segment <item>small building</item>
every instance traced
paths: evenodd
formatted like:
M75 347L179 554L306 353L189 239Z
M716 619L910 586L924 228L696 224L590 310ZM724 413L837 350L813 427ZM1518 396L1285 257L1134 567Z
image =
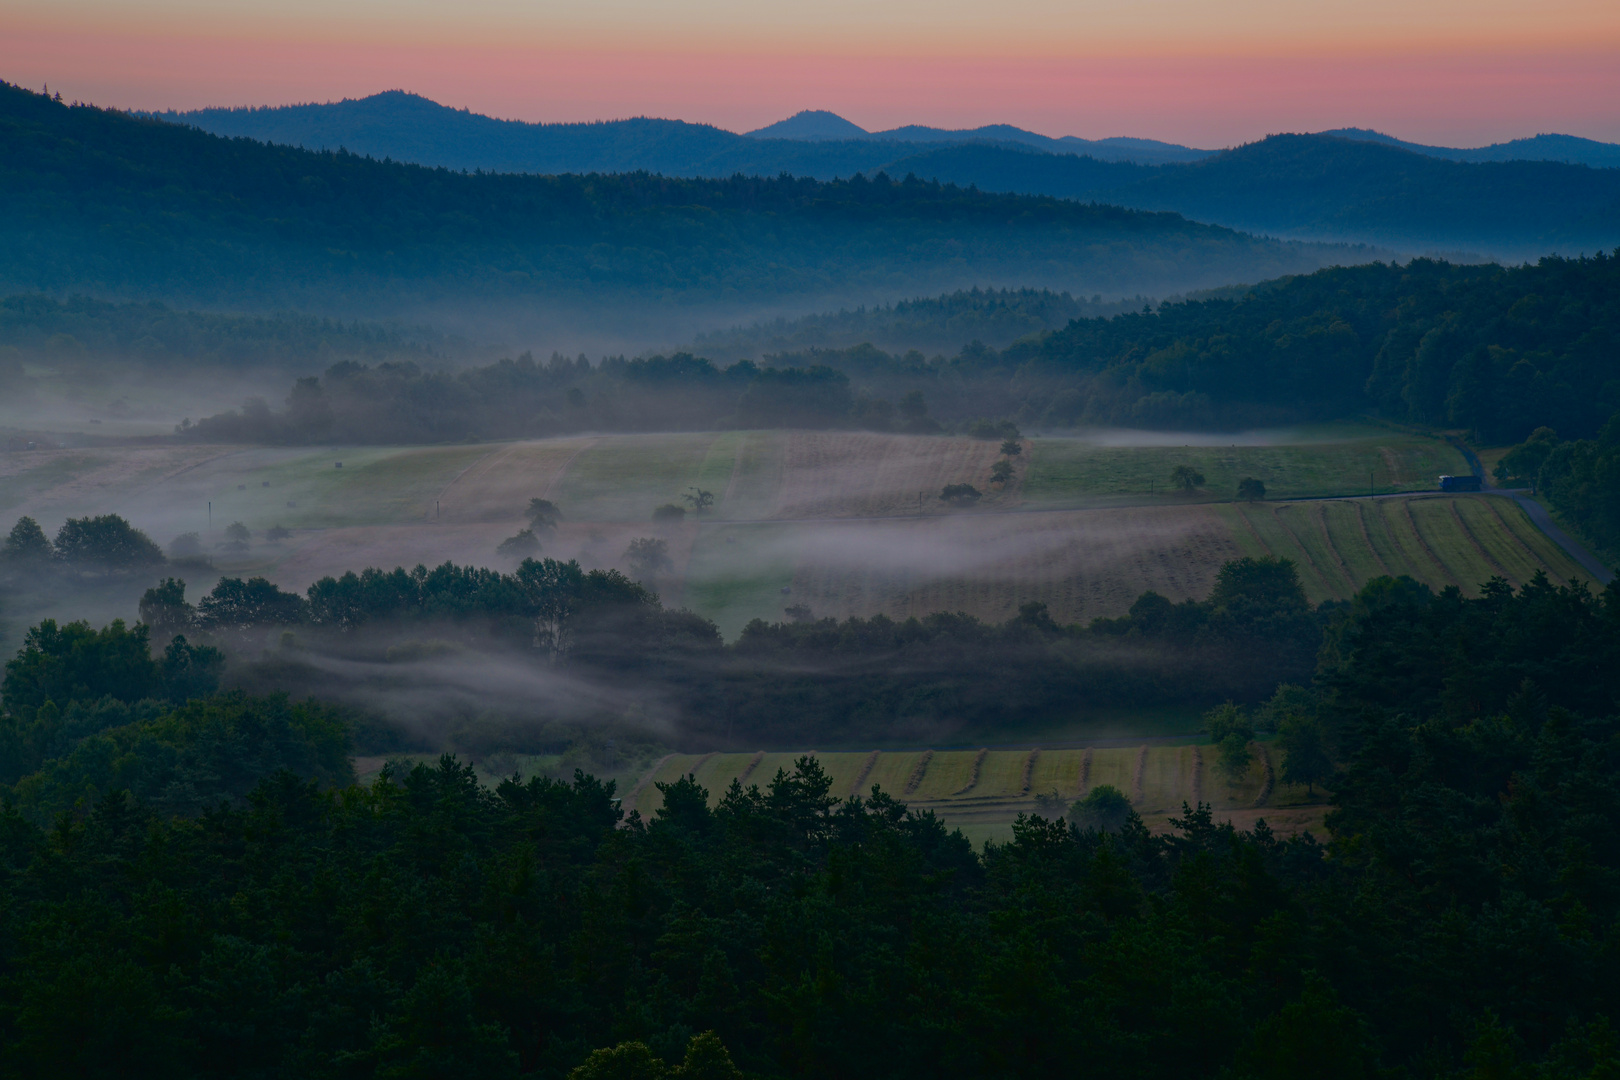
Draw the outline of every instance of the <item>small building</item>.
M1441 492L1478 492L1482 490L1481 479L1474 475L1461 476L1441 475L1439 479Z

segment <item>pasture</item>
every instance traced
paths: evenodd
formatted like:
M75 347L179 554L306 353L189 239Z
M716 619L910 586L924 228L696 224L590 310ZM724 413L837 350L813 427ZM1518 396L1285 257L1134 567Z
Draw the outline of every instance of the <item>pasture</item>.
M1269 499L1292 499L1399 493L1436 489L1438 475L1468 473L1467 463L1459 452L1440 439L1388 429L1350 425L1323 426L1232 436L1230 445L1215 445L1216 436L1141 433L1128 442L1123 435L1033 439L1023 494L1026 504L1042 506L1104 506L1138 502L1175 494L1167 489L1172 468L1189 465L1206 477L1202 489L1177 496L1188 501L1225 501L1234 497L1239 480L1249 476L1264 482Z
M821 751L693 754L672 754L659 761L623 792L623 808L649 819L663 803L657 783L669 784L690 773L708 792L711 805L718 803L733 783L765 789L779 770L791 773L798 758L812 755L833 780L830 794L842 798L870 796L874 785L917 811L931 811L975 841L1008 839L1018 813L1040 813L1050 818L1099 785L1111 785L1127 795L1150 828L1165 832L1184 804L1211 803L1218 820L1231 820L1246 828L1262 817L1280 834L1321 828L1326 796L1276 781L1281 754L1267 743L1256 743L1256 756L1248 774L1231 783L1214 769L1214 748L1187 740L1092 747L825 752Z
M1312 601L1345 598L1373 575L1406 573L1438 589L1453 584L1470 593L1493 574L1519 584L1541 569L1560 582L1581 575L1576 563L1539 532L1512 500L1486 495L1407 494L1318 501L1215 502L1242 475L1260 476L1273 496L1355 494L1371 461L1380 489L1432 488L1440 471L1462 472L1461 456L1441 440L1375 428L1338 426L1290 433L1260 433L1223 446L1188 436L1129 436L1148 445L1118 445L1124 434L1026 440L1013 480L1000 489L988 481L1000 444L971 439L854 432L767 431L594 436L490 444L355 448L247 448L157 445L0 454L0 505L11 515L34 514L50 532L68 515L121 512L164 544L185 531L200 533L222 574L263 574L290 590L345 569L453 561L510 569L495 547L521 527L529 498L548 497L566 517L544 553L594 566L621 566L629 541L644 535L665 539L671 563L650 582L666 600L713 618L730 639L752 618L779 619L788 605L807 605L817 617L885 614L899 618L947 609L1005 620L1025 601L1040 601L1064 623L1120 614L1147 588L1176 600L1206 595L1222 562L1247 554L1293 558ZM693 488L713 493L712 511L678 524L654 525L651 511ZM1205 472L1206 490L1192 496L1164 492L1171 467L1184 462ZM970 483L986 494L971 509L949 508L937 496L947 483ZM246 552L222 546L224 526L240 519L256 534ZM274 524L292 531L275 543L263 535Z

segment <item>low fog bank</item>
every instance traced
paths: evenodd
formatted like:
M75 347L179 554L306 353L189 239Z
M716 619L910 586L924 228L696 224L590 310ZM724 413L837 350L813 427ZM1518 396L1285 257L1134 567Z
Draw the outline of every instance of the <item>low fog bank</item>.
M357 751L371 755L452 749L479 754L556 754L586 734L699 751L797 742L898 744L976 738L1034 723L1083 723L1089 713L1135 707L1205 707L1224 699L1259 701L1280 681L1308 678L1325 613L1310 610L1291 564L1241 559L1222 569L1207 601L1176 604L1149 591L1123 617L1063 626L1042 603L1027 603L1003 623L944 613L909 620L816 618L808 609L789 607L785 621L751 623L728 645L708 619L664 605L655 593L616 570L587 570L575 563L527 559L512 573L446 565L324 577L299 595L262 579L222 578L204 591L174 577L201 566L163 565L136 533L108 545L115 524L101 519L75 526L49 555L21 524L6 542L7 609L46 608L62 619L87 609L74 592L104 604L161 575L137 600L138 628L191 695L212 685L261 695L280 692L341 703L355 710ZM75 665L94 653L74 645ZM99 550L100 570L86 563Z

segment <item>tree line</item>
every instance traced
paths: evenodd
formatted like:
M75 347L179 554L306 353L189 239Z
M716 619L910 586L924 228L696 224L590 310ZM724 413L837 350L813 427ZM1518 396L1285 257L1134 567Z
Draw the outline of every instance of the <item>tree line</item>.
M786 351L723 366L689 353L635 359L522 356L456 372L428 370L413 362L333 365L323 377L299 379L280 411L261 401L180 429L188 437L241 441L411 441L548 435L584 430L648 430L729 427L850 427L897 431L968 430L982 420L1049 429L1088 425L1218 429L1375 415L1396 421L1461 428L1489 443L1514 442L1547 425L1569 438L1593 438L1620 407L1620 386L1608 363L1620 332L1620 258L1605 254L1581 259L1546 258L1531 267L1461 266L1431 260L1337 268L1106 318L1074 318L1062 329L1032 335L999 350L974 341L951 356L884 351L871 345Z
M1009 840L977 851L958 833L877 788L840 800L814 757L752 785L707 792L692 777L661 785L657 812L625 816L609 783L514 777L491 790L457 760L387 769L368 786L351 785L342 713L239 694L129 710L121 722L62 750L12 787L69 810L43 825L9 801L0 813L0 1064L5 1075L394 1076L634 1076L837 1075L1042 1077L1085 1061L1112 1077L1529 1077L1562 1080L1606 1075L1619 1065L1614 927L1620 924L1620 758L1615 757L1620 590L1489 582L1477 599L1385 577L1330 614L1311 674L1285 705L1330 727L1336 764L1326 835L1294 838L1218 824L1207 807L1187 807L1167 834L1152 834L1129 806L1079 822L1022 816ZM1260 607L1287 576L1271 569L1248 583L1230 618L1276 619ZM862 647L813 623L801 632L817 651ZM1200 634L1192 617L1156 621L1154 633ZM792 630L759 647L792 648Z

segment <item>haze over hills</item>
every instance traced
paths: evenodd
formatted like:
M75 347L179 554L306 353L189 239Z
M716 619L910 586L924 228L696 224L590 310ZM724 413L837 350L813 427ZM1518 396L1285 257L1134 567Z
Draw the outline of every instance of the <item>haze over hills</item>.
M489 337L627 350L747 319L892 300L974 286L1051 288L1081 295L1159 295L1373 259L1380 251L1264 240L1167 214L966 190L923 182L734 177L726 180L682 180L637 173L610 177L476 175L233 139L87 106L68 106L17 87L0 88L0 194L12 210L0 224L0 286L16 291L87 292L208 307L291 307L334 315L396 317Z
M805 110L792 117L747 133L750 138L817 142L858 140L880 142L945 143L1008 143L1034 147L1055 154L1085 154L1102 161L1130 161L1146 165L1200 160L1216 152L1153 140L1119 137L1091 140L1070 136L1052 138L1006 124L987 125L971 129L941 129L917 124L872 133L826 110Z
M457 169L554 174L644 170L679 177L809 176L824 180L883 171L1004 193L1037 195L1177 212L1201 221L1288 238L1370 243L1409 253L1445 251L1516 260L1557 252L1593 251L1619 243L1620 170L1557 161L1467 161L1518 152L1604 161L1620 148L1563 136L1541 136L1474 152L1423 147L1359 129L1316 135L1277 136L1228 150L1211 153L1142 140L1051 139L1002 124L958 133L912 126L872 134L829 112L807 112L743 136L706 125L645 118L588 124L523 124L445 108L418 96L395 91L335 104L163 114L215 133L319 149L343 148L375 157ZM1176 153L1198 159L1153 165Z

